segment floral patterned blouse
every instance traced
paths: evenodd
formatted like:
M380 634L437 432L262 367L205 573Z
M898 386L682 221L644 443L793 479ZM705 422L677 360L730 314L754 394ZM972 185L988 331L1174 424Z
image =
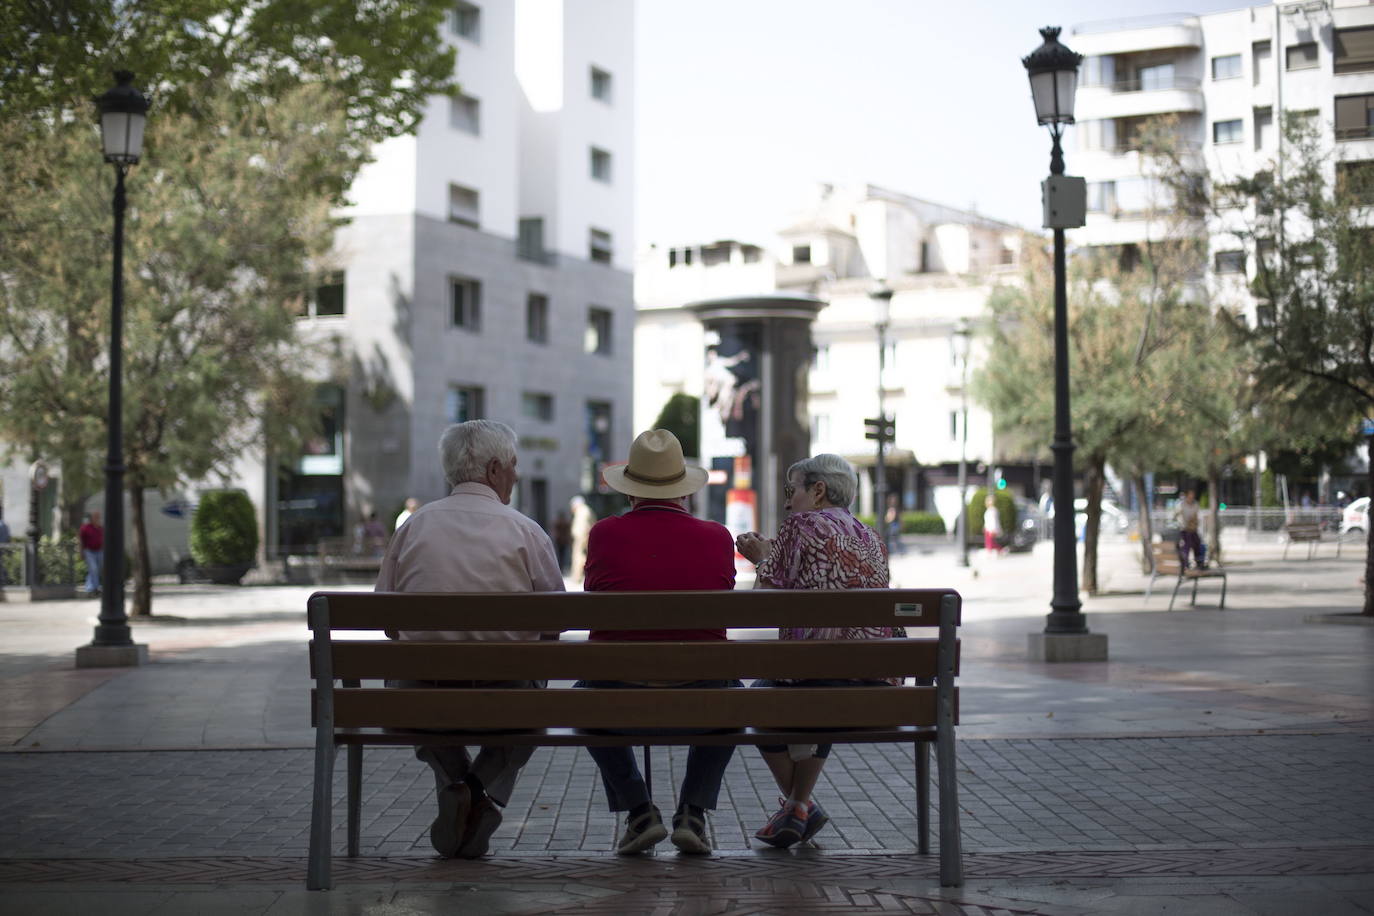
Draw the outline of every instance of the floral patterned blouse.
M780 527L769 554L757 567L757 578L773 588L833 590L889 587L889 573L886 554L876 531L856 520L845 508L827 507L822 509L791 514ZM779 639L855 639L901 637L907 635L902 627L784 627L779 630ZM887 678L888 683L901 686L902 678Z

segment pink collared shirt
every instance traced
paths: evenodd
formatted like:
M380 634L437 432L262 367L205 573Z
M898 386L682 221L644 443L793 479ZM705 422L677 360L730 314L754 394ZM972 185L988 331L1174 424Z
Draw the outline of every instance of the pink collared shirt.
M393 534L374 590L403 592L562 592L564 585L552 542L536 522L501 502L494 491L483 483L469 482L456 485L448 497L422 506ZM539 639L540 633L532 631L400 631L399 639L423 641L507 641Z

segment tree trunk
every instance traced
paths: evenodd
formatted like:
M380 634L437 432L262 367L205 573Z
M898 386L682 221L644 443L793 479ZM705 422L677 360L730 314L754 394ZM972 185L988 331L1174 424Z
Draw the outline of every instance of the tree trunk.
M1207 557L1209 564L1220 565L1222 561L1220 534L1220 474L1218 470L1214 469L1209 471L1208 482L1210 496L1209 503L1209 526L1210 526Z
M1101 501L1105 480L1105 457L1099 454L1090 456L1085 468L1085 488L1087 501L1084 540L1082 588L1090 595L1097 594L1099 590L1097 572L1097 554L1100 519ZM1068 507L1073 512L1073 506Z
M1153 538L1152 519L1150 511L1150 502L1146 489L1144 475L1137 475L1132 478L1132 482L1137 498L1137 502L1140 508L1139 513L1138 528L1142 551L1142 571L1147 574L1154 573L1154 566L1152 544Z
M1368 518L1374 518L1374 512L1369 512L1366 517L1366 570L1364 578L1365 592L1363 615L1374 617L1374 535L1369 530ZM1367 449L1367 467L1368 481L1370 485L1370 494L1374 496L1374 434L1368 438Z
M133 566L133 591L130 616L143 617L151 616L151 569L145 519L142 482L132 479L127 485L129 500L130 530L132 543L126 546L130 547Z

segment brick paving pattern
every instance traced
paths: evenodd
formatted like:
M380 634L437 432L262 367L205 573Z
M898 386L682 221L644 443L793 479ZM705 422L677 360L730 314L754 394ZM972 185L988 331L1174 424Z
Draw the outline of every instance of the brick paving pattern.
M1349 787L1374 785L1374 734L1091 740L974 740L959 742L965 852L1317 846L1366 845L1374 835L1374 793L1349 791ZM307 853L313 755L303 750L13 753L0 756L0 858L107 857L113 848L127 858L207 856L299 857ZM607 852L615 830L592 760L579 748L538 751L521 781L491 848L495 854L525 856ZM909 751L895 746L838 747L817 794L833 818L815 845L830 851L905 851L914 848L913 767ZM365 758L362 852L367 857L429 856L427 830L434 811L430 772L404 749L373 749ZM745 749L732 763L711 828L716 847L725 853L750 850L752 834L775 803L776 791L758 755ZM681 773L685 750L654 753L654 791L664 808ZM336 780L335 849L343 848L343 767Z

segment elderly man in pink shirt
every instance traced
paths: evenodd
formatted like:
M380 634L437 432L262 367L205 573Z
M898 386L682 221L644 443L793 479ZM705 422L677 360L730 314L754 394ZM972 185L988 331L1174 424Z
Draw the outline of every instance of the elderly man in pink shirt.
M381 567L375 590L399 592L543 592L565 590L552 541L538 524L508 505L517 477L516 435L508 425L483 419L450 426L441 437L439 449L450 496L421 506L394 535ZM501 808L508 802L518 773L534 751L531 747L484 746L473 760L464 747L418 747L415 755L434 769L439 810L430 832L433 848L445 857L477 858L487 852L491 835L501 823ZM536 640L547 634L523 631L400 631L395 638L422 641L471 640ZM542 681L475 681L453 682L393 681L390 686L543 687Z

